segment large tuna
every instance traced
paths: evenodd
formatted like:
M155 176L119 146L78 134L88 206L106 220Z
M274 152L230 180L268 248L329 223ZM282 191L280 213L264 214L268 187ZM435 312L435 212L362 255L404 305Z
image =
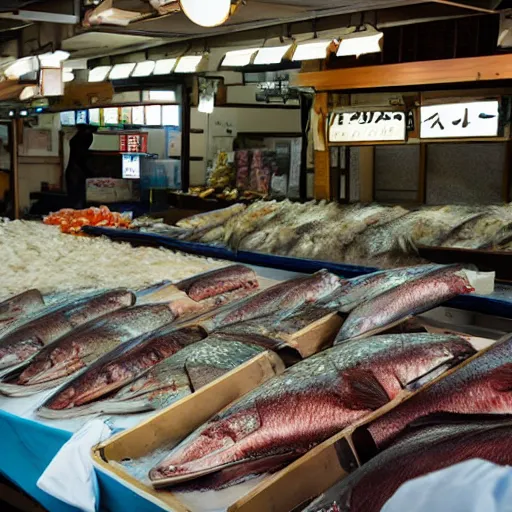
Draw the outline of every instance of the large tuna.
M107 313L132 305L135 301L134 293L121 289L99 294L95 296L76 300L47 310L43 310L42 314L34 317L28 322L13 330L9 330L0 340L0 370L22 363L58 338L78 327Z
M319 443L389 402L406 386L433 371L437 374L440 367L450 366L473 354L474 350L466 341L456 336L417 334L413 335L393 335L376 337L365 343L356 342L333 348L303 361L290 368L281 375L270 380L218 414L188 438L150 472L150 478L156 488L212 475L216 483L208 482L203 486L217 486L242 479L250 475L274 470L300 456Z
M336 339L335 344L341 343L347 340L370 336L393 326L415 315L429 310L460 294L466 294L474 291L469 282L465 273L457 267L443 267L424 276L409 281L384 293L360 305L351 312L342 327Z
M207 384L265 350L256 344L248 344L218 336L211 336L200 342L205 333L199 329L191 327L154 339L149 343L142 343L118 357L82 375L68 386L49 399L38 411L39 415L48 418L71 417L94 413L122 414L140 412L163 408Z
M480 419L480 421L442 424L435 426L425 426L413 431L327 491L308 506L303 512L380 512L386 502L402 484L407 481L460 462L475 458L487 460L502 465L512 465L512 419L502 419L493 421ZM409 510L415 510L412 502Z
M36 355L22 371L18 370L4 376L0 385L0 392L14 396L23 396L56 386L63 379L75 373L84 367L89 365L118 346L136 337L150 332L172 322L175 317L167 305L163 304L155 304L130 307L113 312L70 332L44 348ZM12 380L16 373L20 375L16 381Z
M439 415L445 413L484 414L512 414L512 337L508 337L490 348L487 352L471 361L461 369L441 380L422 392L408 400L395 409L371 424L369 430L377 445L381 447L387 444L411 423L419 418L434 414Z

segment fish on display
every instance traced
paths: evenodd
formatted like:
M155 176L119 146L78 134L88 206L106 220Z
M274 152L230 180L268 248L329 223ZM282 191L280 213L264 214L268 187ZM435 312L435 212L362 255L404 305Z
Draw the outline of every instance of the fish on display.
M328 298L328 303L336 307L340 312L349 312L361 304L370 300L387 291L402 285L411 280L448 267L443 265L430 264L432 265L424 265L400 268L376 272L360 276L349 280ZM461 269L461 267L452 266L451 268Z
M133 305L135 301L135 297L133 293L124 289L119 289L81 299L47 310L43 310L42 314L34 317L28 322L15 329L10 331L0 339L0 370L22 363L51 343L74 329L107 313Z
M204 324L209 332L216 328L272 314L279 310L284 317L306 303L315 301L334 292L340 286L341 280L336 276L324 270L322 270L312 275L298 278L283 282L269 288L224 311L218 313Z
M199 214L177 221L176 226L180 228L199 230L210 229L219 225L227 221L233 217L242 214L246 208L246 205L242 203L237 203L229 207Z
M483 459L504 466L512 464L512 418L463 422L461 417L460 422L455 421L446 424L418 426L391 446L336 484L305 508L303 512L380 512L385 503L391 498L401 485L410 480L470 459ZM414 510L412 503L410 510Z
M31 315L41 310L45 307L45 303L41 294L37 289L32 289L12 297L0 303L0 333L4 331L16 321L25 316Z
M405 402L389 413L373 422L368 427L369 432L379 448L388 444L410 424L419 418L435 414L442 422L442 414L450 413L471 414L512 414L512 336L494 345L486 352L466 365Z
M206 332L194 327L190 327L155 338L148 343L140 343L113 360L111 359L83 374L55 394L38 411L39 415L46 418L71 417L94 413L121 414L141 412L163 408L189 394L242 364L266 349L255 344L248 344L218 336L211 336L203 340Z
M379 295L373 299L363 303L352 311L344 323L336 339L334 344L342 343L347 340L370 336L391 327L406 319L429 310L461 294L466 294L474 291L469 282L465 272L458 267L448 266L430 272L426 275L409 281L399 286Z
M14 370L11 374L4 375L0 384L0 392L7 394L20 396L30 394L56 386L60 381L92 363L121 344L134 338L150 332L172 322L175 317L167 305L163 304L156 304L129 307L108 314L66 334L44 348L30 360L26 368ZM17 375L15 388L10 384Z
M150 289L138 294L138 303L169 302L172 310L178 317L188 313L197 313L209 310L229 302L233 302L250 294L259 287L258 277L252 269L242 265L233 265L207 272L176 283ZM176 295L181 292L182 296Z
M187 294L192 300L199 301L240 289L254 289L259 287L258 277L253 269L242 265L232 265L223 268L210 271L182 281L176 284L176 287Z
M440 371L460 362L475 353L474 347L460 337L443 335L415 334L381 336L370 339L367 343L354 342L335 347L297 363L279 376L273 378L229 406L193 433L151 470L150 479L155 487L163 487L208 476L202 488L217 487L243 480L250 475L276 470L302 455L316 445L386 404L408 386L414 385L418 380L427 381L429 373L436 377Z

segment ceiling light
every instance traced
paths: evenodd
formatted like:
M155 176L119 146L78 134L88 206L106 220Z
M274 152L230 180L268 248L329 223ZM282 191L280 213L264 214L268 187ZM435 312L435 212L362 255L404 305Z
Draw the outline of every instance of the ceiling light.
M254 60L254 64L258 65L279 64L283 59L286 54L291 48L292 44L287 45L279 46L264 48L260 49Z
M91 82L101 82L106 80L107 76L110 71L112 67L110 66L99 66L89 71L88 81Z
M256 47L251 49L246 49L231 51L227 52L222 62L221 67L241 67L246 66L250 64L253 56L258 50Z
M180 6L185 15L195 24L205 27L215 27L221 25L226 22L234 10L230 0L180 0Z
M17 79L25 75L39 70L39 59L34 56L22 58L17 60L11 64L5 69L4 74L7 79Z
M21 110L19 113L21 117L27 117L28 115L28 111L26 110Z
M362 30L353 32L341 40L337 53L337 57L348 56L358 56L364 54L381 52L384 34L372 28Z
M15 113L15 112L14 110L10 110L9 113L9 117L14 117Z
M70 52L59 50L54 52L49 52L39 55L38 57L40 61L41 67L50 68L60 68L63 62L70 57Z
M172 73L176 65L178 59L174 58L166 59L156 60L155 67L153 73L155 75L166 75Z
M25 101L30 99L36 96L39 92L39 87L35 85L31 85L33 86L28 86L23 89L19 97L20 101Z
M315 60L318 59L326 59L328 50L333 41L332 39L316 39L298 44L293 56L293 61Z
M140 62L136 64L135 68L132 74L132 77L145 77L150 76L153 72L155 68L155 61L148 60L146 61Z
M63 82L65 83L72 82L75 78L75 76L71 68L64 68L63 71Z
M136 64L134 63L124 63L122 64L116 64L112 69L109 74L109 80L113 80L124 79L128 78L134 69Z
M202 54L195 56L185 56L180 58L176 67L175 70L176 73L192 73L196 71L203 58Z

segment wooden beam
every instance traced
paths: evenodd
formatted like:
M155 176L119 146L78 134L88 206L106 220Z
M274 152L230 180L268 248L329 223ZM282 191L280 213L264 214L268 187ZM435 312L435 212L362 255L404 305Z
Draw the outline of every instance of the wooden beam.
M315 142L315 146L314 159L315 163L314 186L314 198L317 200L328 200L332 199L331 177L330 158L330 152L326 142L326 125L328 117L328 93L320 93L315 95L313 108L316 115L313 116L312 130L314 131L313 138Z
M416 85L428 85L454 83L475 82L490 80L507 80L512 79L512 54L469 58L414 62L398 64L360 67L309 73L301 73L292 78L292 85L302 87L312 87L319 91L350 90L393 87L406 87Z
M464 3L462 1L442 0L432 0L436 3L443 4L449 6L465 9L472 11L490 14L494 14L498 12L498 11L478 6Z

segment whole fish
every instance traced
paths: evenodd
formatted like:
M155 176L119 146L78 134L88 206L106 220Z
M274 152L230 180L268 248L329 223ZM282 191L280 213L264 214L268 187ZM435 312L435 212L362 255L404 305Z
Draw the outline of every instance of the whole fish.
M295 459L316 445L394 399L402 389L420 379L426 380L429 373L439 374L440 368L446 368L474 354L475 350L462 338L455 336L420 334L422 335L395 335L375 337L367 343L355 342L333 348L297 363L279 376L271 379L219 413L185 440L149 473L149 477L156 488L214 474L216 485L238 481L254 474L274 470Z
M15 321L26 316L31 315L45 307L45 303L41 294L38 290L32 289L10 298L0 303L0 334Z
M204 324L209 332L216 328L268 315L279 311L284 317L306 303L313 302L332 293L339 287L341 282L338 277L324 270L322 270L312 275L290 280L276 285L253 296L225 311L220 312Z
M441 380L388 413L371 424L368 429L376 444L380 447L385 446L411 423L419 418L434 414L439 416L445 413L484 414L512 414L512 337L509 337L492 346L489 350L454 373Z
M262 352L265 349L254 344L247 344L214 336L200 341L205 333L196 328L186 328L161 337L157 341L129 351L114 361L110 361L98 368L98 372L92 371L84 374L48 400L38 411L39 415L46 418L71 417L94 413L122 414L140 412L163 408L198 389ZM114 390L119 390L115 395L111 394Z
M464 461L475 458L487 460L500 465L512 465L512 419L501 419L492 421L472 421L468 423L455 423L417 428L335 485L305 508L303 512L380 512L385 504L402 484L410 480ZM412 503L410 510L414 510Z
M448 267L441 265L432 264L386 270L364 275L349 280L329 297L326 300L328 304L335 307L342 312L350 312L362 303L373 299L379 295L387 291L397 287L411 280ZM452 268L462 269L462 267L452 266Z
M179 228L194 229L202 229L214 227L226 222L232 217L242 214L247 207L241 203L237 203L229 207L217 210L202 213L180 220L176 224Z
M370 336L391 327L412 316L429 310L460 294L466 294L474 291L469 282L465 273L456 267L442 267L422 277L416 278L377 296L373 299L360 305L351 312L342 327L336 339L335 344L341 343L347 340Z
M33 358L19 376L16 383L25 389L10 388L4 384L0 382L0 391L9 394L26 395L56 386L60 381L92 363L121 344L134 338L150 332L172 322L175 317L167 305L163 304L155 304L130 307L113 312L68 333L44 348ZM2 380L7 383L12 380L11 375L7 373ZM16 369L13 374L20 373Z
M210 271L179 282L175 285L179 290L183 291L192 299L196 301L201 301L206 299L242 288L249 289L257 289L259 285L256 273L248 267L241 265L232 265L227 267Z
M119 289L100 294L57 306L49 311L43 309L43 314L38 315L16 329L10 331L0 339L0 370L22 363L58 338L78 327L105 314L134 304L135 298L133 293L124 289Z

